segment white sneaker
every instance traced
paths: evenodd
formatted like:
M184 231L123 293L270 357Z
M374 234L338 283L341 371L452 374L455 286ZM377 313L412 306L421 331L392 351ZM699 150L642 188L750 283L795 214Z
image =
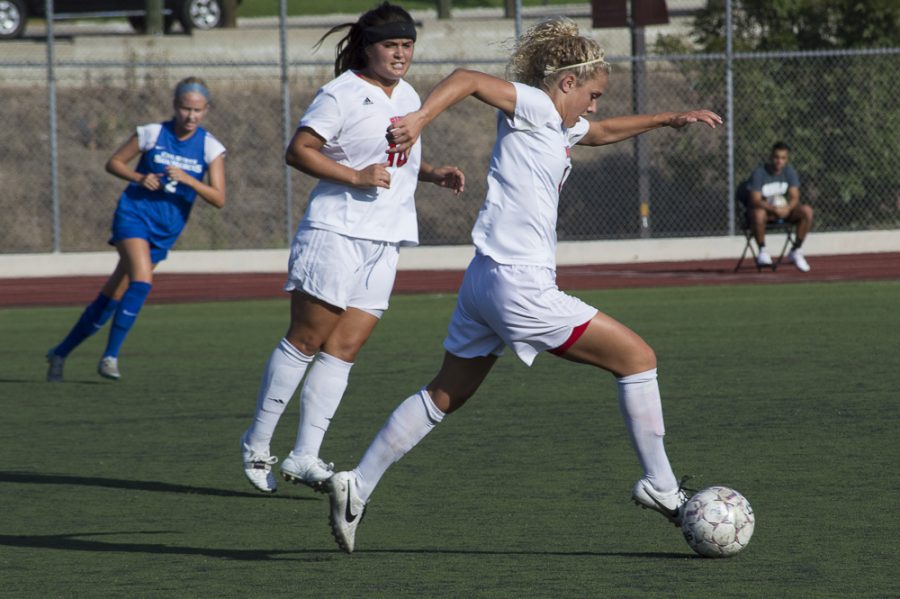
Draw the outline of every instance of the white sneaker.
M47 351L46 357L48 364L48 369L46 379L49 382L63 382L63 375L65 358L54 353L54 348Z
M795 265L796 268L802 272L810 272L810 267L804 256L802 249L798 248L791 251L788 255L788 260Z
M641 478L635 485L632 491L632 497L636 504L646 509L651 509L663 514L670 522L680 527L683 506L687 503L689 496L685 489L680 485L671 491L663 493L655 489L647 478Z
M268 451L262 452L255 451L248 446L245 441L247 433L245 432L241 438L241 450L244 473L251 484L258 490L265 493L274 493L277 488L277 483L274 475L272 472L272 467L279 459L275 456L271 456Z
M328 482L328 487L330 503L330 523L333 535L340 549L347 553L352 553L355 545L355 536L356 530L364 515L366 508L366 503L357 495L356 480L352 472L338 472L331 477Z
M116 357L108 356L104 356L100 361L98 365L98 374L103 377L114 380L119 380L121 376L119 371Z
M771 257L765 248L760 248L756 258L756 262L758 266L772 266L773 262Z
M282 463L280 470L285 481L307 485L321 493L327 492L325 482L334 475L334 464L325 462L316 456L309 454L296 454L292 450Z

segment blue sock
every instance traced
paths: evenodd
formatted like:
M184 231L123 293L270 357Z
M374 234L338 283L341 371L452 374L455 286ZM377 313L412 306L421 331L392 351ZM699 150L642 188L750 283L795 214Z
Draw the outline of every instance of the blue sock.
M66 357L87 338L101 329L116 310L119 302L101 293L86 308L77 322L65 338L52 352L58 356Z
M106 349L102 356L118 357L121 346L134 323L152 287L151 283L139 281L135 281L130 283L116 310L110 331Z

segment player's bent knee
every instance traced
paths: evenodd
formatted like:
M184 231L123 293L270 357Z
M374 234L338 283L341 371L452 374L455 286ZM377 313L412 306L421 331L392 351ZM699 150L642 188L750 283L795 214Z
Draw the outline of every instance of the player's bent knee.
M344 329L335 331L322 343L322 349L327 353L346 362L353 362L369 337L369 331L348 331Z
M342 343L334 344L329 341L322 346L322 350L326 353L345 362L354 362L365 340L360 340L359 343Z
M285 337L292 346L305 355L312 356L318 353L322 348L324 340L319 340L308 335L296 334L291 331ZM334 356L342 359L340 356Z
M641 372L653 369L657 367L657 360L655 352L647 343L643 342L633 353L629 361L631 366L630 370L634 372Z
M452 413L464 405L467 400L473 395L473 392L469 392L457 390L449 390L439 387L428 387L427 390L432 400L436 407L446 414Z

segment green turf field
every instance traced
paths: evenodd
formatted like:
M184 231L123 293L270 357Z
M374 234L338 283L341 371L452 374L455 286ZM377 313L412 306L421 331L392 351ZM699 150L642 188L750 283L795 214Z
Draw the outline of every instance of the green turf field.
M352 557L337 552L327 525L327 499L301 487L283 485L276 496L258 495L245 481L239 464L238 438L249 422L262 365L286 326L287 301L147 306L121 355L122 382L103 381L93 374L105 334L90 340L68 360L64 384L46 384L42 355L80 313L75 308L0 309L0 397L2 402L0 486L0 597L694 597L898 597L900 455L899 282L625 290L579 294L641 333L658 351L670 455L677 473L694 475L693 485L728 484L745 493L758 515L755 535L747 551L728 561L694 557L675 528L629 502L630 485L641 475L618 414L613 379L602 372L543 355L530 370L507 354L475 398L387 473L373 499ZM442 352L440 344L454 300L453 296L399 296L360 357L322 452L341 469L352 467L389 412L436 371ZM277 431L273 451L284 456L297 431L294 403Z

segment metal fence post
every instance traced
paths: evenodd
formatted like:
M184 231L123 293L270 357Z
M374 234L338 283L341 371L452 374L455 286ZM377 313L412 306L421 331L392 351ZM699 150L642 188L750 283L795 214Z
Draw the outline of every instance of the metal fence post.
M515 0L514 7L514 12L515 34L517 40L522 34L522 0Z
M639 135L634 138L634 146L637 171L637 190L639 203L640 233L640 238L648 238L652 236L652 228L650 214L650 161L648 141L644 136ZM647 105L646 76L646 49L645 28L641 26L635 26L632 18L630 29L632 44L632 96L633 112L637 114L645 114Z
M287 28L287 0L280 0L279 15L279 33L282 101L283 145L285 149L290 141L292 132L292 126L290 104L289 71L288 69L289 63L286 32ZM286 232L286 241L289 246L293 235L293 225L292 221L293 215L292 187L290 167L282 159L282 166L284 185L284 189Z
M726 0L725 5L726 53L725 68L726 116L725 120L726 130L727 173L727 188L726 193L728 209L728 235L733 236L736 230L735 181L734 150L734 117L733 94L733 44L732 21L732 0Z
M54 0L45 0L45 6L47 29L47 68L50 151L52 222L53 232L52 236L53 252L58 254L61 250L61 233L59 191L58 160L57 113L55 68L54 23Z

